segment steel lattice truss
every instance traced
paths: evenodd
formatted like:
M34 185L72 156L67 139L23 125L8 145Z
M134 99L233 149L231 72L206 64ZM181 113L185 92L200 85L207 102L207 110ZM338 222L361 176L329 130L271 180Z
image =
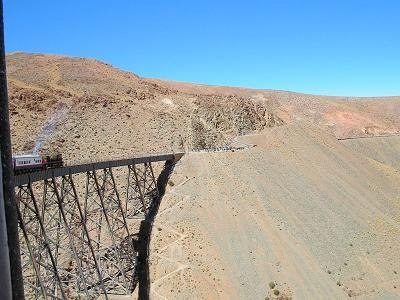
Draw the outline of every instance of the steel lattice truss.
M86 299L107 298L112 294L126 295L133 291L135 284L135 271L137 255L134 247L133 234L129 231L127 219L146 216L155 198L160 197L151 162L140 165L129 165L126 186L125 197L120 197L112 168L108 168L86 172L85 195L82 200L78 195L73 175L66 175L43 180L43 197L36 197L39 192L30 183L17 187L16 191L18 206L20 233L21 255L25 292L27 298L42 299Z
M159 194L156 183L152 166L150 163L146 163L140 166L136 165L132 165L128 166L127 193L126 191L127 198L126 203L126 207L127 217L130 218L134 217L138 215L146 215L150 208L152 203L152 199L159 196Z

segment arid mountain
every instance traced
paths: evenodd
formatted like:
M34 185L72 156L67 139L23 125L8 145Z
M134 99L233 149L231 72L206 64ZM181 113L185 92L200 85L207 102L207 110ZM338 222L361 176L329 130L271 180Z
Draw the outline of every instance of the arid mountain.
M400 133L400 97L382 99L368 98L358 99L307 95L290 92L207 86L147 79L117 69L96 60L39 54L14 53L7 55L7 65L13 144L14 152L27 151L33 148L43 126L55 116L56 127L53 133L44 132L44 151L62 151L68 160L95 159L169 150L213 148L228 144L235 136L301 120L306 121L327 129L338 137Z
M155 220L150 247L150 297L154 299L340 299L352 297L359 299L399 299L400 295L400 162L400 97L378 98L351 98L307 95L289 92L211 86L146 79L95 60L36 54L14 53L7 56L8 76L13 145L14 151L31 151L35 146L44 152L61 151L68 162L91 159L100 160L148 152L187 151L175 168Z

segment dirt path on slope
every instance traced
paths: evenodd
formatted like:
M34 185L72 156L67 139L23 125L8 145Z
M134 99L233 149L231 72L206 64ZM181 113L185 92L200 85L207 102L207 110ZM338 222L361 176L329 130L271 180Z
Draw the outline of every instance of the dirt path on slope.
M150 250L151 297L155 299L261 299L268 297L275 300L274 289L278 290L281 297L300 299L337 299L353 297L380 299L400 298L399 287L400 264L396 256L400 249L400 175L387 166L367 158L351 150L330 136L313 128L286 126L274 130L266 140L262 137L245 137L242 142L256 144L260 146L245 151L212 153L198 153L185 156L178 166L171 180L175 184L168 188L155 223ZM276 283L273 290L269 286L270 281Z

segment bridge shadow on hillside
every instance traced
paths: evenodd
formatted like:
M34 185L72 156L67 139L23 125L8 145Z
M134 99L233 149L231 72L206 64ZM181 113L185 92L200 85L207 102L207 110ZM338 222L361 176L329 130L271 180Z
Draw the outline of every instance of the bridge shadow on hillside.
M146 219L141 222L139 233L139 241L137 249L138 251L138 265L136 273L139 286L138 294L140 299L144 300L149 299L150 291L149 257L149 250L151 235L153 227L154 219L158 212L161 201L165 193L166 186L175 166L175 161L166 161L166 162L162 171L157 179L158 195L153 195L152 204L147 215Z

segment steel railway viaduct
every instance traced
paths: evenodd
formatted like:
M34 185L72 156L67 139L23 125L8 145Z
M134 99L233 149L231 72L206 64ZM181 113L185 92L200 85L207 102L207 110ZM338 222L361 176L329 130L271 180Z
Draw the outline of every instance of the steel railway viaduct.
M73 165L15 176L16 200L18 204L19 234L25 295L29 298L42 299L108 299L112 295L130 295L138 284L139 298L147 298L149 286L147 258L149 237L151 233L152 221L156 213L167 182L176 162L182 157L183 153L158 154L132 158Z

